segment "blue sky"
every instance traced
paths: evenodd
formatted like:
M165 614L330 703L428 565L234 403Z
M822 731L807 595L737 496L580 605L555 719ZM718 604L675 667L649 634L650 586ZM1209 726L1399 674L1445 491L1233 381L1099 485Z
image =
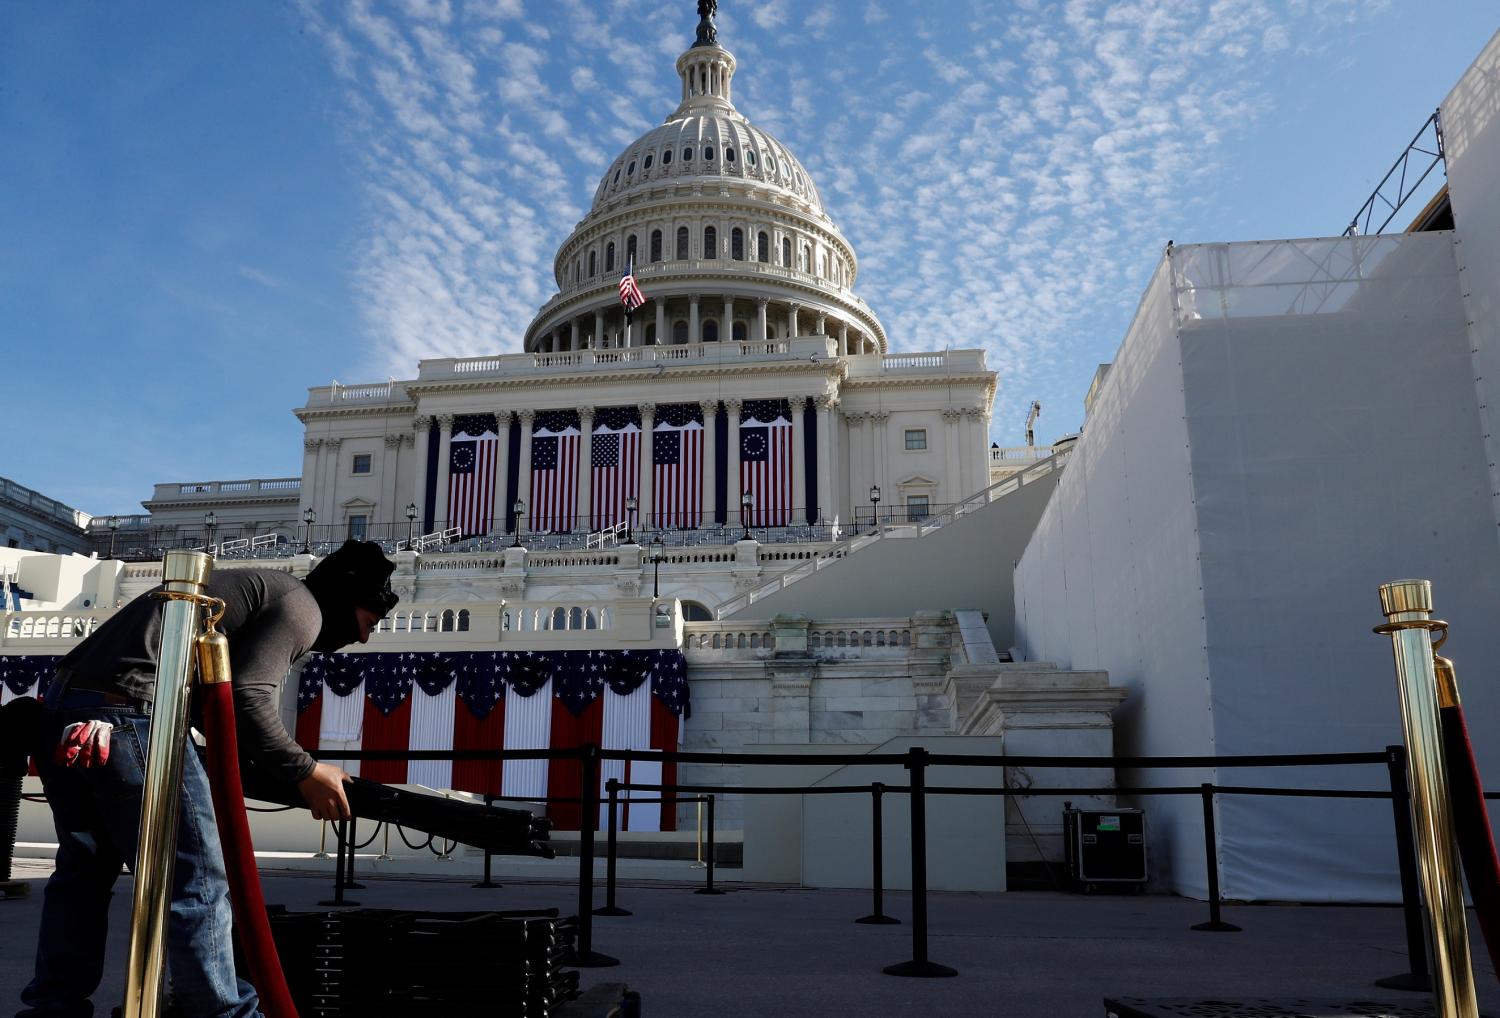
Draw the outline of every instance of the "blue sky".
M690 0L407 0L403 2L105 3L62 0L0 7L0 390L9 423L0 474L92 513L135 512L155 482L293 475L301 465L300 426L290 412L311 385L413 376L418 357L515 351L533 311L551 294L551 254L585 211L606 164L676 105L675 56L690 43L696 16ZM1500 22L1490 2L1389 0L1014 0L721 0L720 40L737 55L736 106L796 151L861 260L857 289L882 317L894 350L982 347L1001 376L992 437L1018 445L1029 400L1043 401L1038 437L1049 440L1079 427L1082 396L1097 363L1111 359L1164 243L1337 234Z

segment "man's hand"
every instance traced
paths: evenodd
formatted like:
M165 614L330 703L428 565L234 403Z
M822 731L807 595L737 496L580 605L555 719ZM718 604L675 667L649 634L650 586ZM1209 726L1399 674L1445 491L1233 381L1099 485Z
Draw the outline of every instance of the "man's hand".
M297 784L298 790L311 811L313 818L321 820L348 820L351 814L343 784L353 779L342 768L326 763L317 763L313 772Z

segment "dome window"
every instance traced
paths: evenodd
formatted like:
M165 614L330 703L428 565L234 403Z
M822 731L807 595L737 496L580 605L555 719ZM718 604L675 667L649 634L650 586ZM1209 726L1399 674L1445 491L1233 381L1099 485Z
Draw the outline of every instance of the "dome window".
M783 238L782 245L782 266L789 268L792 266L792 254L791 243L788 238Z
M688 323L684 320L678 320L673 323L672 330L672 343L675 345L683 345L688 343Z
M591 250L589 253L589 263L588 261L589 276L592 277L597 274L597 252Z
M685 162L690 162L693 158L693 149L690 147L684 147L682 154L682 160Z
M670 148L663 153L662 161L664 166L671 164L673 157L673 151Z
M767 169L770 173L775 174L777 167L776 161L773 155L768 155L765 157Z
M680 261L689 259L689 230L686 226L678 227L676 235L676 259Z
M661 230L657 229L652 231L650 242L650 261L654 263L662 260L663 235Z
M719 331L718 322L712 318L703 322L702 327L702 342L706 343L719 341Z
M709 226L704 228L703 239L703 259L712 259L716 258L717 238L717 233L715 227Z
M636 164L633 159L628 165L626 172L626 176L632 176L635 171Z
M732 341L740 343L745 342L747 337L746 332L746 323L742 321L734 321L732 328Z
M752 149L748 149L745 154L746 161L751 167L755 167L757 160L755 151Z
M615 243L609 242L606 247L605 260L605 272L611 272L614 270L615 256Z
M620 180L621 172L618 168L613 179L613 184L618 185Z
M744 233L741 228L736 227L732 229L731 238L731 255L734 260L742 261L745 259L744 240Z
M769 261L769 239L766 233L763 231L758 234L757 243L757 257L759 262L766 263Z
M649 170L652 166L654 158L652 154L647 154L644 158L642 166L642 170Z
M703 157L705 161L712 161L714 158L714 148L711 146L705 146L703 152Z
M726 162L735 162L736 158L735 151L733 146L725 146L724 153L724 158Z

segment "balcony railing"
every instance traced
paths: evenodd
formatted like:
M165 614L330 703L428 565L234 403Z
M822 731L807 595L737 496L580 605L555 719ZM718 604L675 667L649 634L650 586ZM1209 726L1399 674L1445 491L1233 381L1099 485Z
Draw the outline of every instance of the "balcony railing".
M200 500L205 496L219 495L242 496L264 496L293 499L300 490L301 477L274 478L159 484L155 486L152 502L179 500Z

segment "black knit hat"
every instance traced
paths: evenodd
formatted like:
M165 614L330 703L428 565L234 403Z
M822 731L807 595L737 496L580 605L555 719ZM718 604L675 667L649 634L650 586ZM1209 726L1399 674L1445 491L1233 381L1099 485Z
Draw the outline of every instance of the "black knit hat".
M389 578L395 567L377 543L348 540L336 551L327 556L309 573L304 582L317 601L323 617L322 629L312 649L330 652L360 640L360 629L355 609L363 608L384 618L400 600L391 588Z

